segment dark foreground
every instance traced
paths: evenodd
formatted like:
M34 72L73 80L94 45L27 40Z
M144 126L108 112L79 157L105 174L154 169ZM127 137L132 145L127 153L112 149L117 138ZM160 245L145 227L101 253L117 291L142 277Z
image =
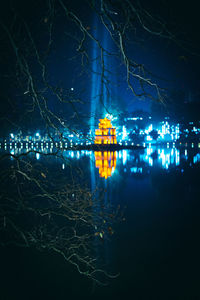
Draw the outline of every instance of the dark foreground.
M173 165L167 170L162 169L156 164L157 160L155 158L154 165L150 171L140 174L128 173L128 164L124 165L118 159L116 173L106 181L99 178L98 184L106 183L107 192L113 203L127 206L125 222L116 225L114 235L109 243L103 242L106 260L106 265L111 264L110 268L115 272L120 272L120 276L116 279L112 280L107 287L97 287L78 273L72 266L68 264L57 254L46 252L40 252L35 249L21 248L10 245L6 248L0 247L1 283L0 299L6 300L21 299L106 299L165 300L200 299L199 283L200 279L200 243L199 239L200 217L200 187L199 183L200 173L200 167L199 163L195 165L188 161L181 161L179 167ZM133 164L137 161L132 157L128 163ZM89 166L85 164L85 173Z

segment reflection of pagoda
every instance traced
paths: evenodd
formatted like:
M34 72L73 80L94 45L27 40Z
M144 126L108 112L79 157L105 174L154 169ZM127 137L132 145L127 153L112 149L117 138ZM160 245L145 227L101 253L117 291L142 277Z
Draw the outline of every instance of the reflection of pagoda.
M106 179L111 176L116 167L116 155L117 157L116 151L102 151L104 152L99 151L95 151L95 165L98 169L99 167L99 173L100 177L104 177Z
M111 120L104 118L105 119L100 119L99 127L100 128L95 130L95 139L94 143L97 144L117 144L116 133L116 129L112 127Z

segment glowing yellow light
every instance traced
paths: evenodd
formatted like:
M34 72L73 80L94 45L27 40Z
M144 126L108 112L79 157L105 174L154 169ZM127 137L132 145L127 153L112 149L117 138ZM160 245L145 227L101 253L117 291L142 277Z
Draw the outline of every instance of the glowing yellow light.
M99 128L95 130L95 139L94 143L97 144L117 144L116 133L116 129L112 127L111 120L104 118L105 119L100 119Z
M105 151L101 152L99 151L95 151L95 165L99 170L99 176L106 179L111 176L116 167L116 158L117 160L116 150L115 152Z

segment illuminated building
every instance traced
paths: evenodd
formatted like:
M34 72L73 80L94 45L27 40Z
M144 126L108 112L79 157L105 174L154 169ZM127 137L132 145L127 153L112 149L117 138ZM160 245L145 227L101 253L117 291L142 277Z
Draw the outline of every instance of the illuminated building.
M105 119L100 119L99 127L100 128L95 130L95 139L94 143L97 144L117 144L116 133L116 129L112 127L111 120L107 119L109 118L103 118Z
M99 173L100 177L102 177L106 179L111 176L116 167L116 159L117 155L116 151L102 151L104 152L99 151L95 151L95 165L98 169L99 167Z

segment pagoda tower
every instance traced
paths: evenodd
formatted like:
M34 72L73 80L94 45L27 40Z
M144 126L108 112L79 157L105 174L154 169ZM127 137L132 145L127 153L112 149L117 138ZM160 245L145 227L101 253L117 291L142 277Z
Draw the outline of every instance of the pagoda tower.
M99 127L100 128L95 130L95 139L94 143L97 144L117 144L116 133L116 129L112 127L111 120L107 119L109 118L103 118L105 119L100 119Z

